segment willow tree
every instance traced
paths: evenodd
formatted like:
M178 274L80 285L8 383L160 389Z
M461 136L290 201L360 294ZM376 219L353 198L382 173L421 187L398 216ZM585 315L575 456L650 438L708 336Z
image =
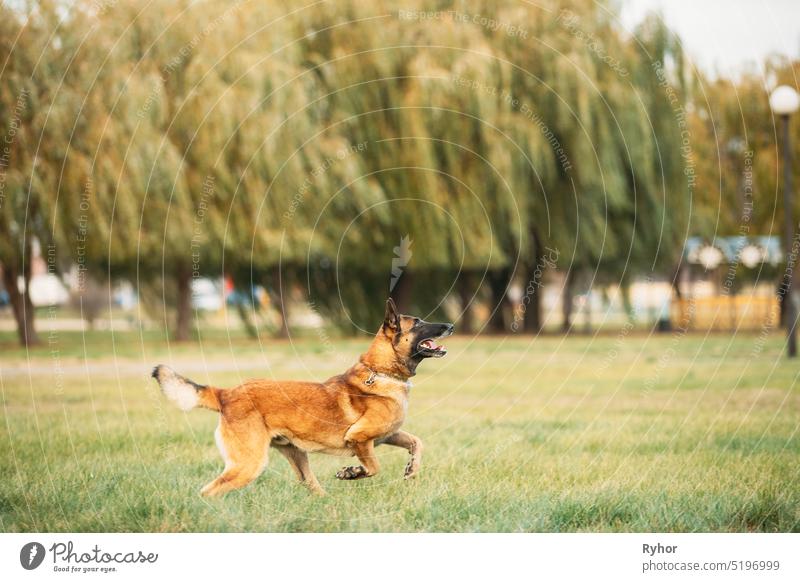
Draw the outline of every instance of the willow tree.
M564 11L529 20L537 23L533 37L535 49L530 51L518 38L506 41L506 51L521 70L514 80L514 92L530 100L535 113L525 117L548 138L545 148L551 155L556 171L543 175L544 195L531 199L540 220L534 223L529 265L542 269L542 258L534 251L543 244L553 248L567 274L563 289L564 329L569 329L575 273L583 275L584 284L624 282L633 276L663 269L681 250L677 238L688 204L678 191L680 144L674 113L651 65L668 61L680 64L683 60L675 42L666 37L663 27L654 26L630 38L622 34L606 6L579 0L564 4ZM683 100L681 70L677 70L674 93ZM537 318L528 329L537 330L541 320ZM536 308L526 311L535 316Z
M283 301L308 260L312 221L304 206L318 194L311 187L310 175L346 146L337 136L327 137L321 132L319 106L314 105L316 77L299 64L300 58L291 52L289 30L274 25L280 8L242 5L230 19L231 23L219 21L219 27L204 45L202 56L195 63L196 88L187 96L186 105L176 118L176 126L191 136L186 149L187 160L214 184L214 195L208 200L203 229L207 234L202 253L245 288L261 284L268 290L282 317L281 334L288 334L288 301Z
M58 42L47 46L48 82L66 81L52 101L55 117L35 131L47 144L36 173L28 145L19 168L35 182L19 195L14 201L45 201L41 214L52 228L30 233L47 242L52 237L71 259L89 269L136 279L141 296L156 295L162 305L176 305L175 337L189 334L191 278L231 274L239 286L265 285L285 317L287 295L302 287L319 312L349 329L368 329L382 313L376 298L392 292L405 308L430 313L457 294L466 322L473 299L489 299L489 328L502 332L510 322L509 286L517 279L527 294L523 329L538 333L542 323L539 287L548 268L566 272L564 304L569 309L578 274L586 285L668 273L677 265L694 195L685 173L694 160L684 157L682 104L692 97L677 42L662 25L650 20L631 36L620 30L608 5L584 0L563 1L564 12L512 0L472 4L468 15L460 2L440 2L436 18L419 17L429 8L422 0L367 6L348 0L296 11L288 4L157 2L144 11L132 0L101 8L78 1L63 13ZM6 205L2 228L39 228L28 211ZM32 47L7 69L25 73L35 65L24 55L45 49L43 27L28 39ZM704 120L687 113L693 134L704 142L689 152L703 158L713 136L701 130ZM5 21L9 39L19 34L22 20ZM14 100L5 91L2 105L11 113ZM495 24L468 17L491 13Z
M380 306L369 299L388 291L393 282L400 302L425 312L436 309L463 273L484 274L508 263L516 245L502 241L503 237L519 238L519 216L511 187L504 178L503 141L508 139L496 125L499 112L508 108L498 97L460 87L458 76L488 76L485 82L502 85L502 72L488 45L485 57L467 49L474 40L474 28L446 20L438 22L408 22L385 16L385 11L363 15L363 20L339 27L330 7L305 18L297 28L315 31L303 41L303 51L321 80L330 130L343 136L349 144L366 144L365 150L349 160L360 168L361 177L342 184L323 200L319 218L323 253L336 261L327 277L319 268L311 281L321 281L313 293L325 296L337 279L351 317L360 322L377 317ZM412 240L407 265L396 252ZM352 14L355 6L347 3L335 7L338 14ZM338 292L328 310L335 313L339 302ZM402 273L393 276L393 267L400 260ZM412 291L413 280L426 282Z
M36 208L37 203L28 196L36 135L32 123L33 118L31 98L36 88L31 78L36 50L43 48L31 25L24 31L24 17L2 4L0 8L0 61L2 65L2 82L0 89L0 133L4 147L0 156L0 264L4 286L9 296L20 342L25 346L39 341L34 326L33 306L28 292L31 275L32 247L35 222L29 219L29 208ZM21 291L17 282L21 276L24 281Z
M65 73L70 62L80 63L77 39L71 33L71 22L62 28L62 14L55 5L46 2L28 10L0 5L0 116L3 148L0 152L0 264L5 288L9 295L20 341L24 346L39 342L34 325L34 311L30 293L34 244L39 244L49 272L59 274L58 258L55 253L49 198L59 179L59 160L68 144L69 116L70 101L80 92L78 76Z
M177 121L196 82L191 68L201 46L196 37L205 29L185 4L161 3L157 9L142 12L135 2L123 2L106 11L86 11L94 27L92 40L104 49L91 70L97 81L87 91L87 98L78 112L82 123L92 128L91 134L69 152L78 163L73 166L74 180L65 195L74 197L73 211L82 192L84 200L65 226L74 233L89 224L84 234L86 250L83 260L113 276L134 279L141 299L159 312L178 340L189 338L191 315L191 282L196 270L193 256L198 204L207 196L200 170L186 155L191 131ZM177 308L173 324L166 308L169 304ZM213 19L215 15L207 13L204 18Z

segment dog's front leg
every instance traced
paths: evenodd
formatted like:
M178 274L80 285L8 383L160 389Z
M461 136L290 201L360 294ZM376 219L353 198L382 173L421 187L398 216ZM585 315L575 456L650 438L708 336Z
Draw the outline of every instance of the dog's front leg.
M404 478L409 479L415 477L420 468L423 447L422 442L419 438L409 433L402 431L398 432L384 439L381 443L404 448L410 453L411 457L405 469Z
M356 466L344 467L335 474L338 479L348 480L357 479L374 476L379 470L379 464L375 455L373 438L363 442L356 442L350 441L347 443L362 464L361 466Z

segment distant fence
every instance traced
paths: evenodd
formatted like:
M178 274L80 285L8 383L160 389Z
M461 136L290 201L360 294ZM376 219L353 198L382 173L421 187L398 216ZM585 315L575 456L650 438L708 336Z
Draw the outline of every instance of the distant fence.
M690 330L732 331L737 330L758 330L768 327L778 327L780 319L780 306L777 298L773 296L737 295L735 296L720 296L677 300L672 302L671 321L673 328L684 328Z

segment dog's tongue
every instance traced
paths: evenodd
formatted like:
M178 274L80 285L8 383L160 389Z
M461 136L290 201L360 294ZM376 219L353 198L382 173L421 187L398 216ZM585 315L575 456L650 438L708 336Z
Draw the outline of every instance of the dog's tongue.
M429 340L424 340L421 344L424 348L432 350L438 351L443 349L443 347L435 343L433 339L427 339Z

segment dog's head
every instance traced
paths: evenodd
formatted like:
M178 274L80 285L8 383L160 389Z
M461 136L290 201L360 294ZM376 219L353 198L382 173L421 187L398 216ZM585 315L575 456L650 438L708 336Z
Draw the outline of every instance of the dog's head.
M448 323L431 323L414 316L400 314L391 298L387 300L384 321L379 334L384 336L386 342L390 343L397 361L405 365L413 376L417 365L426 358L440 358L447 354L447 350L435 341L453 334L454 326Z

